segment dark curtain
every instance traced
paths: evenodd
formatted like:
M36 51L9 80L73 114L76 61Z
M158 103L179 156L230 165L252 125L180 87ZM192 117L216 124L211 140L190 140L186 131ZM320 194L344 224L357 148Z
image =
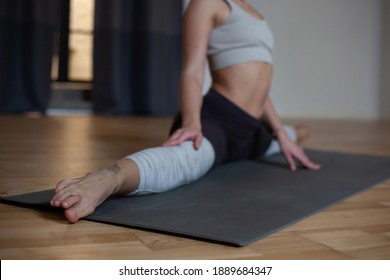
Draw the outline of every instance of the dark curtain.
M60 1L46 0L0 0L0 113L21 113L29 111L37 111L44 113L47 107L50 90L52 53L55 29L59 26L59 11Z
M182 0L96 0L95 7L94 54L94 81L93 100L95 113L102 114L164 115L174 114L178 109L178 90L181 65L181 34Z

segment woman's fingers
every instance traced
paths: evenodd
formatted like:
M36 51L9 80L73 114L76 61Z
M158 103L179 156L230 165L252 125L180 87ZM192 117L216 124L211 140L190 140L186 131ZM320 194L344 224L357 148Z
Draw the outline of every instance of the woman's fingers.
M295 157L296 157L303 166L311 170L316 170L320 169L320 165L316 164L309 159L306 155L303 150L302 150L298 152ZM292 169L295 170L297 169Z
M199 130L187 129L180 129L176 131L175 131L167 141L163 143L163 146L173 146L178 145L184 142L185 141L193 141L194 143L194 148L197 149L200 147L202 139L202 134Z
M203 137L201 133L197 135L194 141L194 146L195 150L198 150L200 148L202 141Z
M306 155L304 155L303 159L300 160L303 165L307 168L311 170L316 170L320 169L320 165L316 164L309 159Z
M163 143L163 146L172 146L177 145L181 143L184 135L184 131L181 129L179 129L174 132L167 141Z
M289 153L285 153L285 158L287 159L289 166L292 171L295 171L296 169L296 164L294 159L292 155L292 154Z
M283 152L285 157L288 162L290 169L293 171L297 170L297 164L295 160L295 159L299 161L304 167L309 169L312 170L316 170L320 169L320 165L317 164L313 162L308 158L303 149L298 146L295 144L289 144L291 145L287 145L283 146Z

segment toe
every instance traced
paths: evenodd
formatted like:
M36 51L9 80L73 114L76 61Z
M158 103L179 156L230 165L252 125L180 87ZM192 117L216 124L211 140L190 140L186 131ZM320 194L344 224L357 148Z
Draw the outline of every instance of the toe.
M75 223L79 220L79 216L76 210L74 209L76 208L70 208L65 211L65 215L66 219L72 223Z
M65 212L65 216L70 222L74 223L78 221L80 219L87 216L92 213L95 209L95 208L89 206L89 204L86 204L80 203L78 204L77 204L72 207L68 208Z
M77 193L76 195L73 195L69 196L66 198L61 202L61 206L65 209L67 209L75 205L80 202L80 197Z
M78 181L79 179L77 178L75 179L64 179L57 183L56 188L55 186L55 191L56 193L61 191L68 186Z
M63 206L63 203L73 196L78 196L78 194L74 192L70 192L72 191L65 189L59 192L54 195L51 201L51 205L55 207L59 207Z

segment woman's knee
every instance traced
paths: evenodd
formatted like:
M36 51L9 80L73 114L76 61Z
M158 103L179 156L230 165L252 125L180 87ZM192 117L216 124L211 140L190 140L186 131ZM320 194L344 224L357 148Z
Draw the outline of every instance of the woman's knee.
M137 193L157 193L166 191L192 182L198 179L207 173L213 165L215 160L215 153L213 147L206 137L204 138L199 149L195 150L191 141L187 141L179 145L170 147L158 147L144 150L129 156L127 158L135 162L139 170L140 176L140 181Z

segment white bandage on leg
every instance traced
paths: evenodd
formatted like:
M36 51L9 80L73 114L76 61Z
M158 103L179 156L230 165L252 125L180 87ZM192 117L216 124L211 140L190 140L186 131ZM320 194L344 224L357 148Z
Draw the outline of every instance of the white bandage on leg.
M125 157L132 160L136 163L140 173L140 183L138 189L129 195L139 194L138 195L154 193L160 193L192 182L198 179L207 173L211 168L214 162L215 156L214 150L210 142L204 137L202 143L199 149L195 151L192 141L186 141L179 145L170 147L159 147L147 149Z
M264 154L264 157L270 156L281 152L281 149L278 140L272 140L270 145L269 147ZM293 127L286 125L285 124L284 129L289 137L293 142L296 142L297 140L297 135L296 131Z

